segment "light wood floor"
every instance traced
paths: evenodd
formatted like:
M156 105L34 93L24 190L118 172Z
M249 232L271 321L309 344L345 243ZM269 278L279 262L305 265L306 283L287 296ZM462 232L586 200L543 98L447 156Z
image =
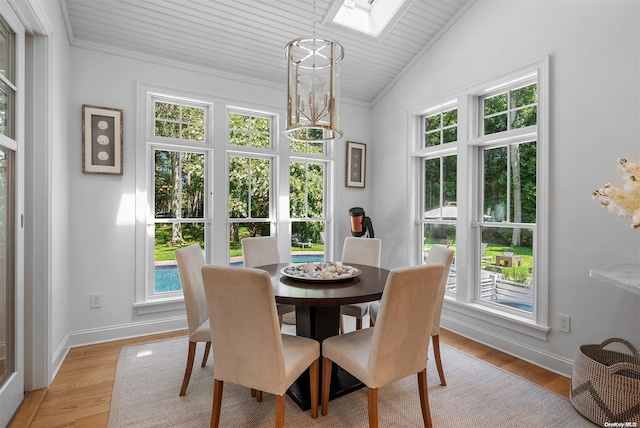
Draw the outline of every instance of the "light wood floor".
M169 333L117 341L74 348L70 350L53 383L48 389L34 391L29 394L9 425L9 428L28 427L39 428L86 427L106 427L117 362L122 346L186 335L186 331ZM441 342L474 356L568 398L571 380L448 331L441 331ZM447 368L444 360L445 377Z

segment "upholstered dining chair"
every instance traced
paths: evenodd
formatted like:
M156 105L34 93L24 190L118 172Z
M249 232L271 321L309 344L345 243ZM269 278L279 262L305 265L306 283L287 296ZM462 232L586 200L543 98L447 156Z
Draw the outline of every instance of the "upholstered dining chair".
M264 265L280 263L280 258L276 238L271 236L263 237L250 237L242 239L242 244L244 263L244 267L254 267ZM295 305L277 304L278 317L280 326L282 326L283 318L285 313L295 312Z
M202 268L205 291L211 324L212 343L215 355L213 366L214 382L211 427L218 427L221 413L223 385L228 382L248 387L254 390L276 394L276 427L284 427L285 393L288 387L308 368L310 377L311 417L317 418L318 390L318 377L320 346L317 340L281 333L278 324L276 304L269 273L263 270L243 267L239 268L209 265Z
M366 238L346 237L343 244L342 263L348 264L352 263L366 265L376 267L380 267L381 253L381 240L377 238ZM369 303L356 303L354 304L341 305L340 310L341 315L340 322L340 333L344 334L344 323L343 319L344 315L356 317L356 330L362 329L362 319L368 313Z
M183 291L186 309L189 335L189 345L187 362L183 381L179 396L184 396L190 380L194 362L197 342L205 343L204 355L201 366L205 366L211 347L211 335L201 270L205 264L205 260L202 249L198 244L188 246L180 248L175 251L175 255Z
M439 264L443 264L445 268L442 275L441 284L436 301L436 306L433 325L431 331L431 336L433 347L435 361L441 384L446 387L446 382L442 365L439 340L440 326L440 321L445 292L455 251L443 245L434 244L431 248L424 265ZM380 302L371 302L369 309L370 319L373 324L375 324Z
M328 413L328 398L332 367L332 363L336 363L367 386L369 427L378 427L378 389L392 382L416 373L422 413L425 427L431 427L432 423L429 409L426 371L429 337L423 333L432 323L444 265L438 264L432 265L394 269L389 273L380 305L377 321L374 327L355 331L325 339L322 343L323 364L322 369L322 416Z

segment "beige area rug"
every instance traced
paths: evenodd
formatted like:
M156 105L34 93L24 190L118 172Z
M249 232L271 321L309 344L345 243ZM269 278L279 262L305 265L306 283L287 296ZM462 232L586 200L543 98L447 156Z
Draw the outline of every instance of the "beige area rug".
M429 398L434 427L555 427L571 428L595 426L575 411L567 399L443 344L442 355L447 381L446 388L440 385L433 357L429 361L428 370ZM211 356L206 367L200 367L204 345L199 345L191 379L186 395L182 397L178 396L184 372L188 345L186 337L124 347L119 358L108 424L111 428L134 427L209 427L213 389L213 373ZM330 402L328 415L312 419L309 411L303 411L287 396L285 415L285 427L368 427L366 389L362 389ZM378 392L380 427L422 427L416 376L411 376L384 387ZM261 404L252 399L247 388L227 383L224 387L221 427L270 427L274 426L275 398L266 393Z

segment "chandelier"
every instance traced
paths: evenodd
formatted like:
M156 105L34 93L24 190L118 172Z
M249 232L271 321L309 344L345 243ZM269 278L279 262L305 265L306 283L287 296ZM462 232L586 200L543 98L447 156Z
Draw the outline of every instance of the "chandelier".
M294 39L286 45L286 56L288 60L287 123L285 134L289 139L306 142L321 142L334 140L340 138L343 133L340 126L340 102L339 63L344 57L343 47L335 41L317 38L315 34L315 3L314 1L313 36Z

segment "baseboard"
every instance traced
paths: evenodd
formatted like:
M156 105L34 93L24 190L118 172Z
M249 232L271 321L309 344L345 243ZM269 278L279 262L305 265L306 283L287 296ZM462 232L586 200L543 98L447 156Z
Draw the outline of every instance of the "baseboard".
M499 335L495 331L491 331L483 329L478 325L469 324L453 318L447 317L443 314L441 318L441 326L450 331L528 362L563 376L570 378L573 367L573 360L538 349L516 341L508 337Z
M56 375L70 349L76 347L99 343L174 331L188 329L186 316L172 318L104 327L95 329L82 330L68 333L65 338L55 351L52 360L53 374L50 383Z

